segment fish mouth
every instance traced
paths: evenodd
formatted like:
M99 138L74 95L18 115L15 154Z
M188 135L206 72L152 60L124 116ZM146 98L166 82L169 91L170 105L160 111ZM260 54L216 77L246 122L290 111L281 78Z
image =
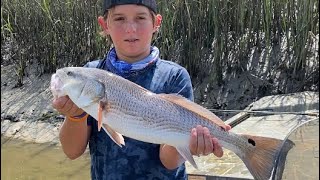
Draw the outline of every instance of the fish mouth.
M53 74L51 78L50 87L50 89L54 97L55 98L56 98L60 97L64 95L62 91L63 87L63 83L60 78L59 78L57 74Z

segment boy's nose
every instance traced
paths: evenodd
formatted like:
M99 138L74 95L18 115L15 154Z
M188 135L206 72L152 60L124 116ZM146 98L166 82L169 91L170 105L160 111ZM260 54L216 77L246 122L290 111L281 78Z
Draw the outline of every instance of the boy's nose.
M130 22L129 21L126 25L126 32L129 33L136 32L136 23Z

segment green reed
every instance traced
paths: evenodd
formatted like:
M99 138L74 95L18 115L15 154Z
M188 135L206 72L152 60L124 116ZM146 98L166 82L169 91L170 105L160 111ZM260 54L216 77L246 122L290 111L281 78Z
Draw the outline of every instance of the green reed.
M290 73L298 79L312 79L309 74L314 74L319 71L317 58L319 53L315 52L314 44L319 34L319 0L229 0L225 1L215 0L158 0L159 10L163 17L163 23L159 33L154 42L160 49L162 58L175 61L186 67L194 80L200 81L205 78L209 78L212 84L222 84L226 73L238 73L255 71L257 76L262 76L267 79L273 77L272 73L276 68ZM102 58L110 46L99 34L101 30L97 23L97 16L101 14L101 0L19 0L2 0L1 5L1 40L2 47L9 42L13 44L11 50L13 55L10 61L16 65L21 84L27 65L36 64L40 74L53 72L57 68L65 66L80 66L90 60ZM260 64L265 64L265 66L252 65L250 58L255 54L261 56ZM280 54L283 58L274 59L274 54L277 49L283 50ZM258 69L265 69L265 75L259 74ZM316 78L313 78L315 85Z

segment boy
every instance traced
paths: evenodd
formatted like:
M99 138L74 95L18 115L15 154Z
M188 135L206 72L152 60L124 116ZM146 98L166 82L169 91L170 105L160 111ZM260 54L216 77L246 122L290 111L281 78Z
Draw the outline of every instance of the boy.
M182 67L175 63L168 61L159 58L159 51L157 47L151 45L152 37L158 30L161 24L162 18L160 14L157 14L156 0L104 0L104 14L97 19L102 29L105 36L112 41L114 47L109 51L103 60L90 62L85 65L86 67L99 68L106 70L119 75L155 93L168 93L179 94L193 101L193 94L191 81L188 72ZM53 107L66 116L66 118L60 130L60 139L63 150L70 159L74 159L82 155L85 150L88 143L91 157L91 179L187 179L185 169L184 160L179 154L174 147L164 144L160 145L147 143L124 137L126 145L120 149L108 136L103 130L98 133L97 121L78 108L68 97L61 97L53 100ZM212 137L206 127L198 126L191 130L190 137L190 149L193 155L206 155L213 153L220 158L224 154L216 138Z

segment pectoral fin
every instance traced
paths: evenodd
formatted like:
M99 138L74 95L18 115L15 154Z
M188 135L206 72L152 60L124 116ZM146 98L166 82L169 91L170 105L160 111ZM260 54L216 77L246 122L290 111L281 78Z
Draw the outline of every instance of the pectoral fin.
M107 124L103 124L102 127L113 141L119 146L122 147L122 145L125 145L124 139L122 135L119 133L115 131L109 126Z
M100 131L102 126L103 118L103 113L104 109L105 111L109 110L107 108L107 101L103 99L99 101L98 114L98 120L97 118L98 124L98 131Z
M98 131L100 131L102 126L102 116L103 112L102 114L104 107L105 109L106 103L102 101L99 102L98 115L98 120L97 118L98 122Z
M188 146L187 144L186 146L176 147L177 150L180 154L185 160L190 162L190 163L194 168L198 169L198 167L192 155Z

